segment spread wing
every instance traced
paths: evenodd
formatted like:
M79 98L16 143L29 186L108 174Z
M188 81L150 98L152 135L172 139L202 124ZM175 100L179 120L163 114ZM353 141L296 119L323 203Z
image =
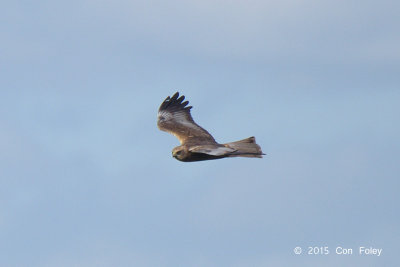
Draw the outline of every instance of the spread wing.
M158 117L157 124L160 130L168 132L172 134L178 138L181 144L198 144L196 143L205 144L216 144L216 142L212 136L204 129L195 123L190 113L191 106L187 106L188 101L182 102L185 98L183 95L179 97L179 93L177 92L171 97L167 97L161 105L158 112Z

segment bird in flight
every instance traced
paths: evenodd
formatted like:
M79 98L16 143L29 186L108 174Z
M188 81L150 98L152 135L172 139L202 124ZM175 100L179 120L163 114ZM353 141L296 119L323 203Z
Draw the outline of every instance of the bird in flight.
M159 129L170 133L177 137L181 144L172 150L172 156L178 160L188 162L218 159L228 157L241 157L262 158L263 153L259 145L255 141L255 137L250 137L239 141L223 144L217 143L211 134L194 122L190 112L192 106L188 106L188 101L183 102L185 96L180 96L178 91L172 97L168 96L160 106L158 112L158 117L157 124Z

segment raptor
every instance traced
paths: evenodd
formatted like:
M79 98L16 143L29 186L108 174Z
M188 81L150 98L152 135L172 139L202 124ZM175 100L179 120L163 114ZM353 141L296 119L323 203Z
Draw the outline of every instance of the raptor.
M207 131L194 122L190 112L192 106L187 106L190 102L184 101L185 96L180 96L178 91L172 97L168 96L164 101L159 108L157 124L160 130L168 132L174 135L180 141L181 145L176 147L172 151L172 156L178 160L185 162L219 159L229 157L239 157L262 158L263 153L259 145L256 144L255 137L250 137L239 141L222 144L216 142L212 135Z

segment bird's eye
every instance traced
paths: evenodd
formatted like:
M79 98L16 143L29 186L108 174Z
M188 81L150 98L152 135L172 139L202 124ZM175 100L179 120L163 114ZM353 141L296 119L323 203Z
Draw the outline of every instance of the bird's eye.
M179 155L180 155L182 151L177 151L176 154Z

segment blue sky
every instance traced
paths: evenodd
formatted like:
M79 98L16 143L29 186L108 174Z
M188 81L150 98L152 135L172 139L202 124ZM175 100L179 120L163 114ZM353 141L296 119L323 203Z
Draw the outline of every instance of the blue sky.
M397 261L399 226L399 136L400 68L399 3L394 1L235 1L116 1L7 1L2 4L0 52L0 266L373 266L394 265ZM174 137L156 129L156 115L160 102L176 91L183 93L193 106L192 113L195 120L221 142L235 141L254 135L267 155L262 159L237 158L195 163L183 163L171 158L171 149L179 144ZM336 245L356 249L360 246L383 248L382 256L334 256ZM295 246L329 246L331 252L328 256L294 255Z

